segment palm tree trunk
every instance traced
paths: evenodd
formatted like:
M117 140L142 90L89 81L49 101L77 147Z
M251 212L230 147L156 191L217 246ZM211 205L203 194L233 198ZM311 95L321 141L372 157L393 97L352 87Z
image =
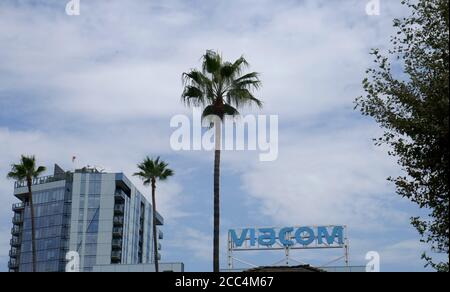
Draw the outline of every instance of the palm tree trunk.
M153 213L152 211L153 217L153 228L154 248L154 254L155 272L157 273L159 272L158 253L157 237L156 218L156 197L155 199L156 193L156 183L153 179L152 184L152 203Z
M221 148L221 123L216 121L215 126L215 149L214 172L214 228L213 251L213 271L217 274L220 270L220 170Z
M34 207L33 203L32 188L32 183L31 179L27 179L27 183L29 195L30 212L31 222L31 233L32 239L31 237L32 245L32 271L35 272L37 271L36 248L35 225Z

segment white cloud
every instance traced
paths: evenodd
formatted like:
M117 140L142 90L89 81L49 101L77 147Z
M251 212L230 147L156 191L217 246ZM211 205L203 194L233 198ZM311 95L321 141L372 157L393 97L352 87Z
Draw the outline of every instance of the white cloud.
M184 195L182 187L179 183L159 183L157 193L157 201L158 211L164 216L165 220L165 224L169 225L178 223L176 222L192 215L191 213L184 209L185 205L192 199Z
M407 240L395 243L391 245L384 247L380 252L381 259L385 264L389 264L401 262L406 263L410 263L419 262L421 253L417 251L426 251L428 247L416 239L410 239L412 240ZM424 266L424 261L420 263Z
M408 223L408 215L397 208L398 200L391 185L386 180L387 175L396 174L395 161L387 157L383 149L377 149L370 140L379 133L368 127L348 127L342 128L328 128L324 130L300 132L282 131L280 136L283 143L280 147L280 159L272 163L255 163L243 171L242 182L245 189L261 205L260 212L278 224L347 224L351 229L362 230L369 229L377 231L404 225Z
M157 5L142 0L126 4L122 1L84 2L82 16L70 18L57 9L5 5L0 22L0 36L4 41L0 53L3 60L2 69L6 73L0 84L9 89L16 88L26 89L36 92L37 96L28 98L38 109L80 115L85 119L109 121L120 118L133 118L145 116L166 116L184 111L179 101L181 90L181 73L198 64L199 57L207 48L218 49L228 58L235 58L245 53L254 69L263 73L264 87L260 94L266 102L267 111L279 113L291 118L314 115L340 106L348 105L358 92L361 76L369 61L367 54L370 47L386 36L377 34L378 29L392 26L389 12L375 22L369 22L360 1L351 0L324 4L316 1L305 1L300 4L296 1L250 1L215 4L202 2L202 7L208 15L201 14L180 0ZM398 7L391 3L386 7ZM41 104L43 97L47 104ZM232 18L233 22L225 21Z
M172 240L165 242L169 248L176 249L180 249L187 252L185 254L189 256L185 260L189 262L194 262L197 260L207 261L211 260L212 254L212 239L210 234L202 232L195 228L190 227L186 227L174 234Z

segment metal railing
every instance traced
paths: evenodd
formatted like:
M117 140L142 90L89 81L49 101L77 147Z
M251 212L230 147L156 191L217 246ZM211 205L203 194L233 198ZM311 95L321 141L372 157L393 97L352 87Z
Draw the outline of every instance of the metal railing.
M124 210L125 206L123 205L115 205L114 208L114 212L117 213L123 214L124 212Z
M125 192L121 191L123 190L116 189L115 193L115 197L118 199L120 199L124 200L126 196Z
M18 237L13 237L10 241L11 246L20 246L21 244L21 239Z
M46 176L35 178L32 179L32 185L38 185L52 182L64 180L66 179L65 174L64 176L60 175L56 176ZM25 187L27 187L27 181L16 181L14 187L16 188L14 189Z
M25 208L25 204L21 202L22 203L16 203L12 205L12 210L15 211L19 211L24 209Z
M20 226L14 225L16 226L13 226L11 230L11 234L16 235L21 234L22 228L21 230Z
M112 242L112 247L115 248L121 248L122 246L122 240L120 239L113 239Z
M119 225L123 224L124 220L124 218L122 217L114 217L113 219L113 223L117 225L118 223Z
M10 269L17 269L19 266L19 262L17 260L13 259L11 259L8 263L9 270Z
M111 256L112 259L116 260L120 260L122 255L122 252L120 251L112 251Z
M113 236L122 236L123 232L123 228L119 227L114 227L113 230Z
M12 219L12 223L15 224L19 224L23 223L23 216L21 215L15 215Z
M9 252L9 256L12 257L17 257L19 254L19 250L15 248L11 249Z

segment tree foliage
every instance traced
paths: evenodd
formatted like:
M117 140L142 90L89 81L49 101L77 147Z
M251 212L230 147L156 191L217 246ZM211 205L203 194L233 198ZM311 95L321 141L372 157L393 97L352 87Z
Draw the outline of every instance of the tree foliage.
M221 55L217 52L208 49L202 58L202 69L192 69L188 72L183 73L182 77L184 88L182 95L182 101L188 106L203 106L202 118L213 118L210 125L215 127L216 133L216 145L214 163L214 224L213 247L213 272L220 272L220 165L221 155L220 146L221 124L214 120L214 117L219 117L222 122L227 117L232 117L240 115L238 109L245 106L256 105L261 108L263 104L262 101L255 97L253 92L259 89L261 85L258 72L244 73L244 70L250 66L247 61L243 56L232 62L224 61Z
M8 178L13 179L20 181L31 180L31 179L39 177L42 173L46 171L46 168L43 166L36 167L36 161L35 156L28 156L22 155L19 164L14 164L11 166L11 170L7 175Z
M247 105L255 104L259 107L262 107L262 102L254 96L252 91L260 89L261 83L258 72L252 72L243 74L243 70L249 66L245 58L241 57L233 62L225 62L220 54L209 49L202 57L202 70L194 69L182 75L185 88L182 94L182 100L188 106L204 106L203 117L214 115L222 119L226 116L234 116L239 115L238 108Z
M386 52L376 49L372 53L376 65L367 70L367 78L362 82L367 95L356 99L356 106L364 115L373 117L385 131L383 136L376 140L378 145L384 144L390 147L389 155L395 156L405 175L388 179L395 183L398 194L409 199L420 207L429 211L429 216L412 218L412 223L421 235L422 241L429 244L433 252L446 254L446 260L439 262L426 253L422 256L428 265L439 271L448 271L449 231L449 156L449 0L408 0L401 2L412 11L408 17L394 20L394 25L398 33L391 38L390 50Z
M168 164L160 159L160 157L153 159L149 157L146 157L143 162L138 165L139 172L134 173L133 176L136 176L142 179L145 186L149 185L154 181L158 180L165 181L170 177L174 175L174 171L168 168Z

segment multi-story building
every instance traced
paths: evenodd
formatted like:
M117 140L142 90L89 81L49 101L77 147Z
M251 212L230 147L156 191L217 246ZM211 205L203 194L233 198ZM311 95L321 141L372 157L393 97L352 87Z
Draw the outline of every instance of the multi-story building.
M121 173L102 173L95 170L86 168L72 172L66 172L56 165L54 175L35 179L32 184L35 223L37 259L37 272L62 272L66 270L67 261L66 256L70 250L79 253L79 271L93 271L95 266L101 267L98 270L107 269L109 265L122 265L126 266L144 264L148 267L152 263L154 256L152 226L152 206L130 181ZM13 272L27 272L32 270L31 219L26 182L15 182L14 195L21 201L12 207L14 212L10 255L9 270ZM163 217L156 213L158 227L163 225ZM157 241L163 239L163 232L158 228ZM162 248L158 243L158 251Z

